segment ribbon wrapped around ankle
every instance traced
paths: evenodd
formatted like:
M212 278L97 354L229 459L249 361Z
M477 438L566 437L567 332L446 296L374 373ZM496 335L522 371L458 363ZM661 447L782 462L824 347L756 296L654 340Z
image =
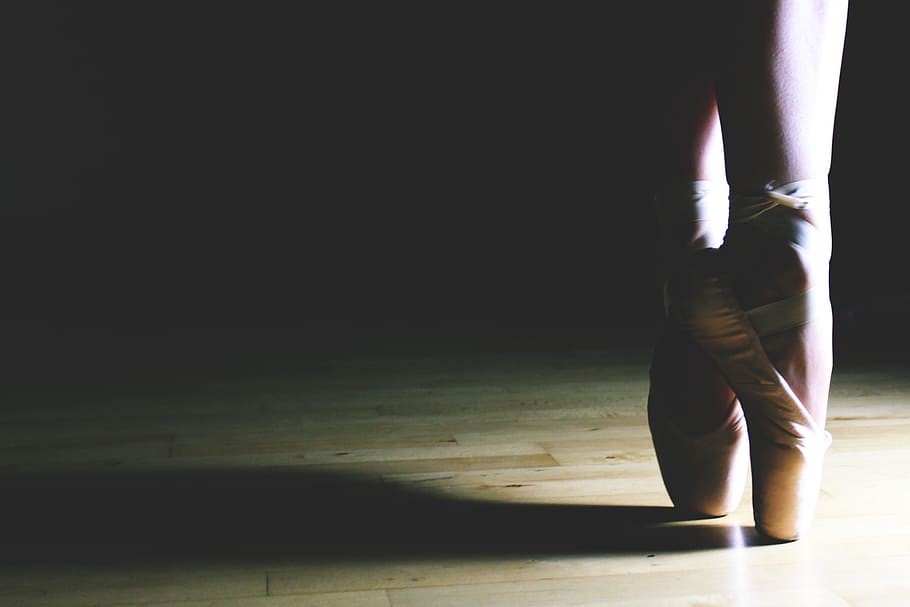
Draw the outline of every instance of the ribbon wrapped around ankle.
M813 247L816 230L810 223L803 221L779 221L768 217L768 212L783 209L795 211L824 210L828 209L830 197L827 179L806 179L777 186L771 181L761 193L743 194L735 191L731 193L730 204L730 224L751 223L770 234L782 237L798 247L808 249Z
M658 213L662 220L686 222L717 221L726 224L729 202L729 186L722 182L706 180L695 180L678 186L674 188L666 188L654 195L654 200Z
M817 209L828 205L828 185L826 179L807 179L776 186L773 181L767 184L762 192L755 194L741 194L734 191L731 197L731 222L739 223L751 221L778 206L784 206L796 210Z

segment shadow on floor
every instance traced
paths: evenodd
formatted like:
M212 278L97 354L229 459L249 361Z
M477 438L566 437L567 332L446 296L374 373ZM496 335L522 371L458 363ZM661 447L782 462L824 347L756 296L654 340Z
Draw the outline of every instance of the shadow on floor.
M444 497L398 485L352 476L304 471L183 471L167 472L133 472L0 477L6 498L0 508L3 524L2 560L16 563L194 559L207 560L285 556L303 560L437 556L530 554L537 555L651 553L715 549L763 543L753 528L702 523L670 507L623 505L602 506L530 504L474 501Z

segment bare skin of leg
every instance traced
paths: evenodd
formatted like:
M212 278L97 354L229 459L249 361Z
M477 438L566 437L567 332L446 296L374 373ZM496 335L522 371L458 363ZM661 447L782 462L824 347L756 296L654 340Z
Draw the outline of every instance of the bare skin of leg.
M709 38L713 32L707 21L685 12L679 18L692 18L691 27L684 27L677 18L669 19L665 42L670 56L661 57L658 64L663 71L658 79L661 88L654 91L656 121L654 138L655 166L660 189L677 187L700 179L726 183L722 137L714 87L709 70L703 58L713 54ZM735 395L712 361L689 337L668 321L654 352L652 394L681 430L693 435L703 434L716 429L728 418L735 401ZM672 272L674 264L689 250L706 247L706 232L717 227L699 223L661 225L660 244L666 273Z
M660 94L665 110L659 123L661 140L657 161L660 189L669 188L698 180L713 181L726 184L722 133L713 82L703 76L693 75L692 79L687 81L680 79L671 82ZM709 228L703 221L685 226L662 226L660 237L664 261L669 264L684 250L706 247L706 234Z
M727 62L718 80L718 99L724 134L727 173L732 189L744 192L759 192L771 179L780 184L806 179L826 179L830 170L837 91L847 18L847 0L764 0L736 3L727 16L732 22L728 30L737 33L727 41ZM791 247L773 240L746 224L731 227L728 242L734 265L734 287L745 309L785 298L813 287L827 288L831 243L831 223L828 208L800 212L822 235L819 248L801 259ZM830 308L815 316L806 326L762 339L767 354L814 418L824 425L833 363L832 322Z

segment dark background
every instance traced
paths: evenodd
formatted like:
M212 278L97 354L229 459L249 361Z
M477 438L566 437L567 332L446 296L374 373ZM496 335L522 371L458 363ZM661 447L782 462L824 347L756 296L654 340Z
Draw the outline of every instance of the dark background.
M651 51L646 7L622 13L606 4L253 2L20 2L5 4L4 128L0 241L3 257L3 327L7 365L69 363L107 357L272 345L317 353L328 344L391 340L464 339L473 341L560 339L576 345L651 339L661 315L661 279L654 252L656 224L649 200L649 144L641 135L655 104L641 59ZM851 6L831 178L835 236L832 284L841 354L858 349L900 353L907 334L905 244L907 90L898 76L908 47L895 8L855 3Z

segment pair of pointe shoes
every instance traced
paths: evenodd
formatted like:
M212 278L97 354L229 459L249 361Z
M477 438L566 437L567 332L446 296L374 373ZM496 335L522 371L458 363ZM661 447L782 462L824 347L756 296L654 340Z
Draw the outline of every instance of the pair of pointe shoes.
M763 535L778 541L791 541L805 535L812 522L821 485L824 456L831 442L831 435L816 422L768 358L760 338L801 326L824 314L831 314L827 285L814 285L806 292L750 310L742 310L725 269L726 253L724 246L694 251L668 284L668 321L695 342L713 361L736 395L727 419L713 431L695 436L682 431L667 413L666 395L659 389L660 373L652 363L652 388L648 404L649 425L663 480L671 499L678 508L719 517L735 509L741 501L751 460L753 503L756 528ZM748 222L769 237L782 239L801 254L816 252L822 244L814 227L792 210L828 202L827 182L806 180L767 190L760 195L731 199L730 224Z

